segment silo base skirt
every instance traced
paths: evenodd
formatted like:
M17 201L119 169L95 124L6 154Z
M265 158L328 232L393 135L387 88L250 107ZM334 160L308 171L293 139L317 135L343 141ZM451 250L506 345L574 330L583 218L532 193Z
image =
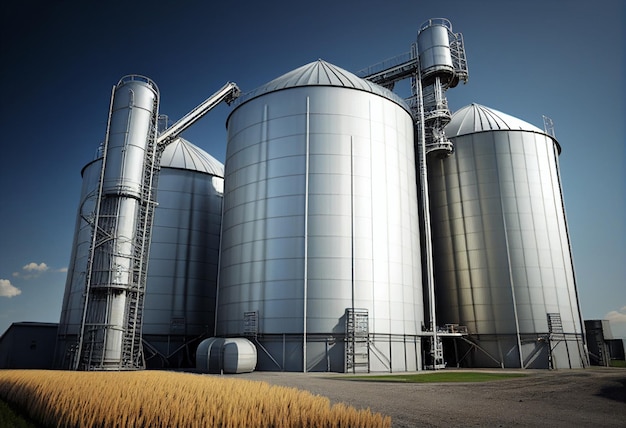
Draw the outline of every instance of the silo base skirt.
M422 369L422 337L415 335L371 334L365 337L349 338L344 334L318 334L306 334L306 347L301 334L265 334L247 338L257 347L258 360L256 370L263 371L320 372L355 373L380 372L414 372ZM306 349L306 358L304 358L304 349ZM306 369L303 368L306 361Z

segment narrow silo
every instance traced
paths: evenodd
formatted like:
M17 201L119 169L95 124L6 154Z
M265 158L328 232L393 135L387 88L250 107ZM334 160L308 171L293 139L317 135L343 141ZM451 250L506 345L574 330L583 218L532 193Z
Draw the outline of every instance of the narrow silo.
M113 370L142 368L144 364L141 348L141 310L143 302L150 227L146 227L153 212L151 179L155 156L156 123L158 115L159 92L155 82L143 76L129 75L122 77L113 89L105 141L102 172L95 209L88 221L93 229L85 286L85 308L78 345L80 356L73 368L87 370Z
M456 112L446 129L446 133L455 146L455 155L444 159L430 158L428 166L431 208L438 324L460 324L468 327L470 346L466 343L458 344L463 350L455 356L447 355L449 362L457 357L462 365L540 368L570 368L583 366L585 361L583 334L559 175L558 156L561 148L555 139L538 128L511 116L473 103Z
M213 334L215 298L223 185L223 165L208 154L180 137L167 146L162 155L156 196L158 204L154 216L143 315L143 336L147 367L194 367L193 353L200 340ZM102 153L98 153L95 160L85 166L82 172L83 182L76 228L60 322L56 361L56 367L72 368L84 307L85 275L91 237L90 221L93 217L102 161Z
M295 371L418 370L421 366L421 325L423 318L418 215L413 140L413 122L408 105L393 93L326 62L319 60L287 73L240 99L227 121L228 134L216 333L221 336L250 336L258 348L258 369Z

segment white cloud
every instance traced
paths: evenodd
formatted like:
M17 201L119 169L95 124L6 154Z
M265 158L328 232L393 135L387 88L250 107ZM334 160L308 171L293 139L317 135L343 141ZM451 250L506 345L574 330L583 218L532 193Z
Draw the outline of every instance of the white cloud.
M22 272L15 272L11 275L16 278L21 278L27 280L39 277L42 274L50 270L49 266L45 262L38 263L32 262L27 264L22 267Z
M607 313L604 318L608 320L612 323L626 323L626 306L624 306L618 310L614 310Z
M0 297L13 297L18 295L21 294L21 290L11 284L10 280L4 279L0 279Z
M60 273L66 273L68 272L68 268L66 267L62 268L59 269L55 271L57 272Z
M32 262L22 267L22 269L28 272L43 272L47 270L48 270L48 268L47 264L42 262L43 263L38 264L34 262Z

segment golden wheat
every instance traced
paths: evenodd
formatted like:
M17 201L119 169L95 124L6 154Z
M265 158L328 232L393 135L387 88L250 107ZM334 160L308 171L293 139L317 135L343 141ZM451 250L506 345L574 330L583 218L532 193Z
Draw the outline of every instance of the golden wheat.
M369 410L359 410L343 404L331 405L327 398L292 388L273 386L266 383L213 376L157 371L115 372L79 372L36 370L0 370L0 398L21 407L36 421L46 426L71 427L209 427L391 427L391 419Z

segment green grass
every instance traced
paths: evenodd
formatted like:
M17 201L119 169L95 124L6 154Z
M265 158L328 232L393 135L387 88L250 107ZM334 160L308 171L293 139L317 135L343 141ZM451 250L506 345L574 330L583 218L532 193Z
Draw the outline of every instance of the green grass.
M626 368L626 360L611 360L610 362L610 366L613 367L615 367Z
M38 426L33 423L29 421L22 416L11 407L6 401L0 400L0 427L23 428L35 428Z
M526 374L516 373L469 372L442 372L433 372L413 374L383 375L353 376L346 377L345 379L350 380L381 382L423 383L456 382L483 382L500 380L513 378L526 377Z

